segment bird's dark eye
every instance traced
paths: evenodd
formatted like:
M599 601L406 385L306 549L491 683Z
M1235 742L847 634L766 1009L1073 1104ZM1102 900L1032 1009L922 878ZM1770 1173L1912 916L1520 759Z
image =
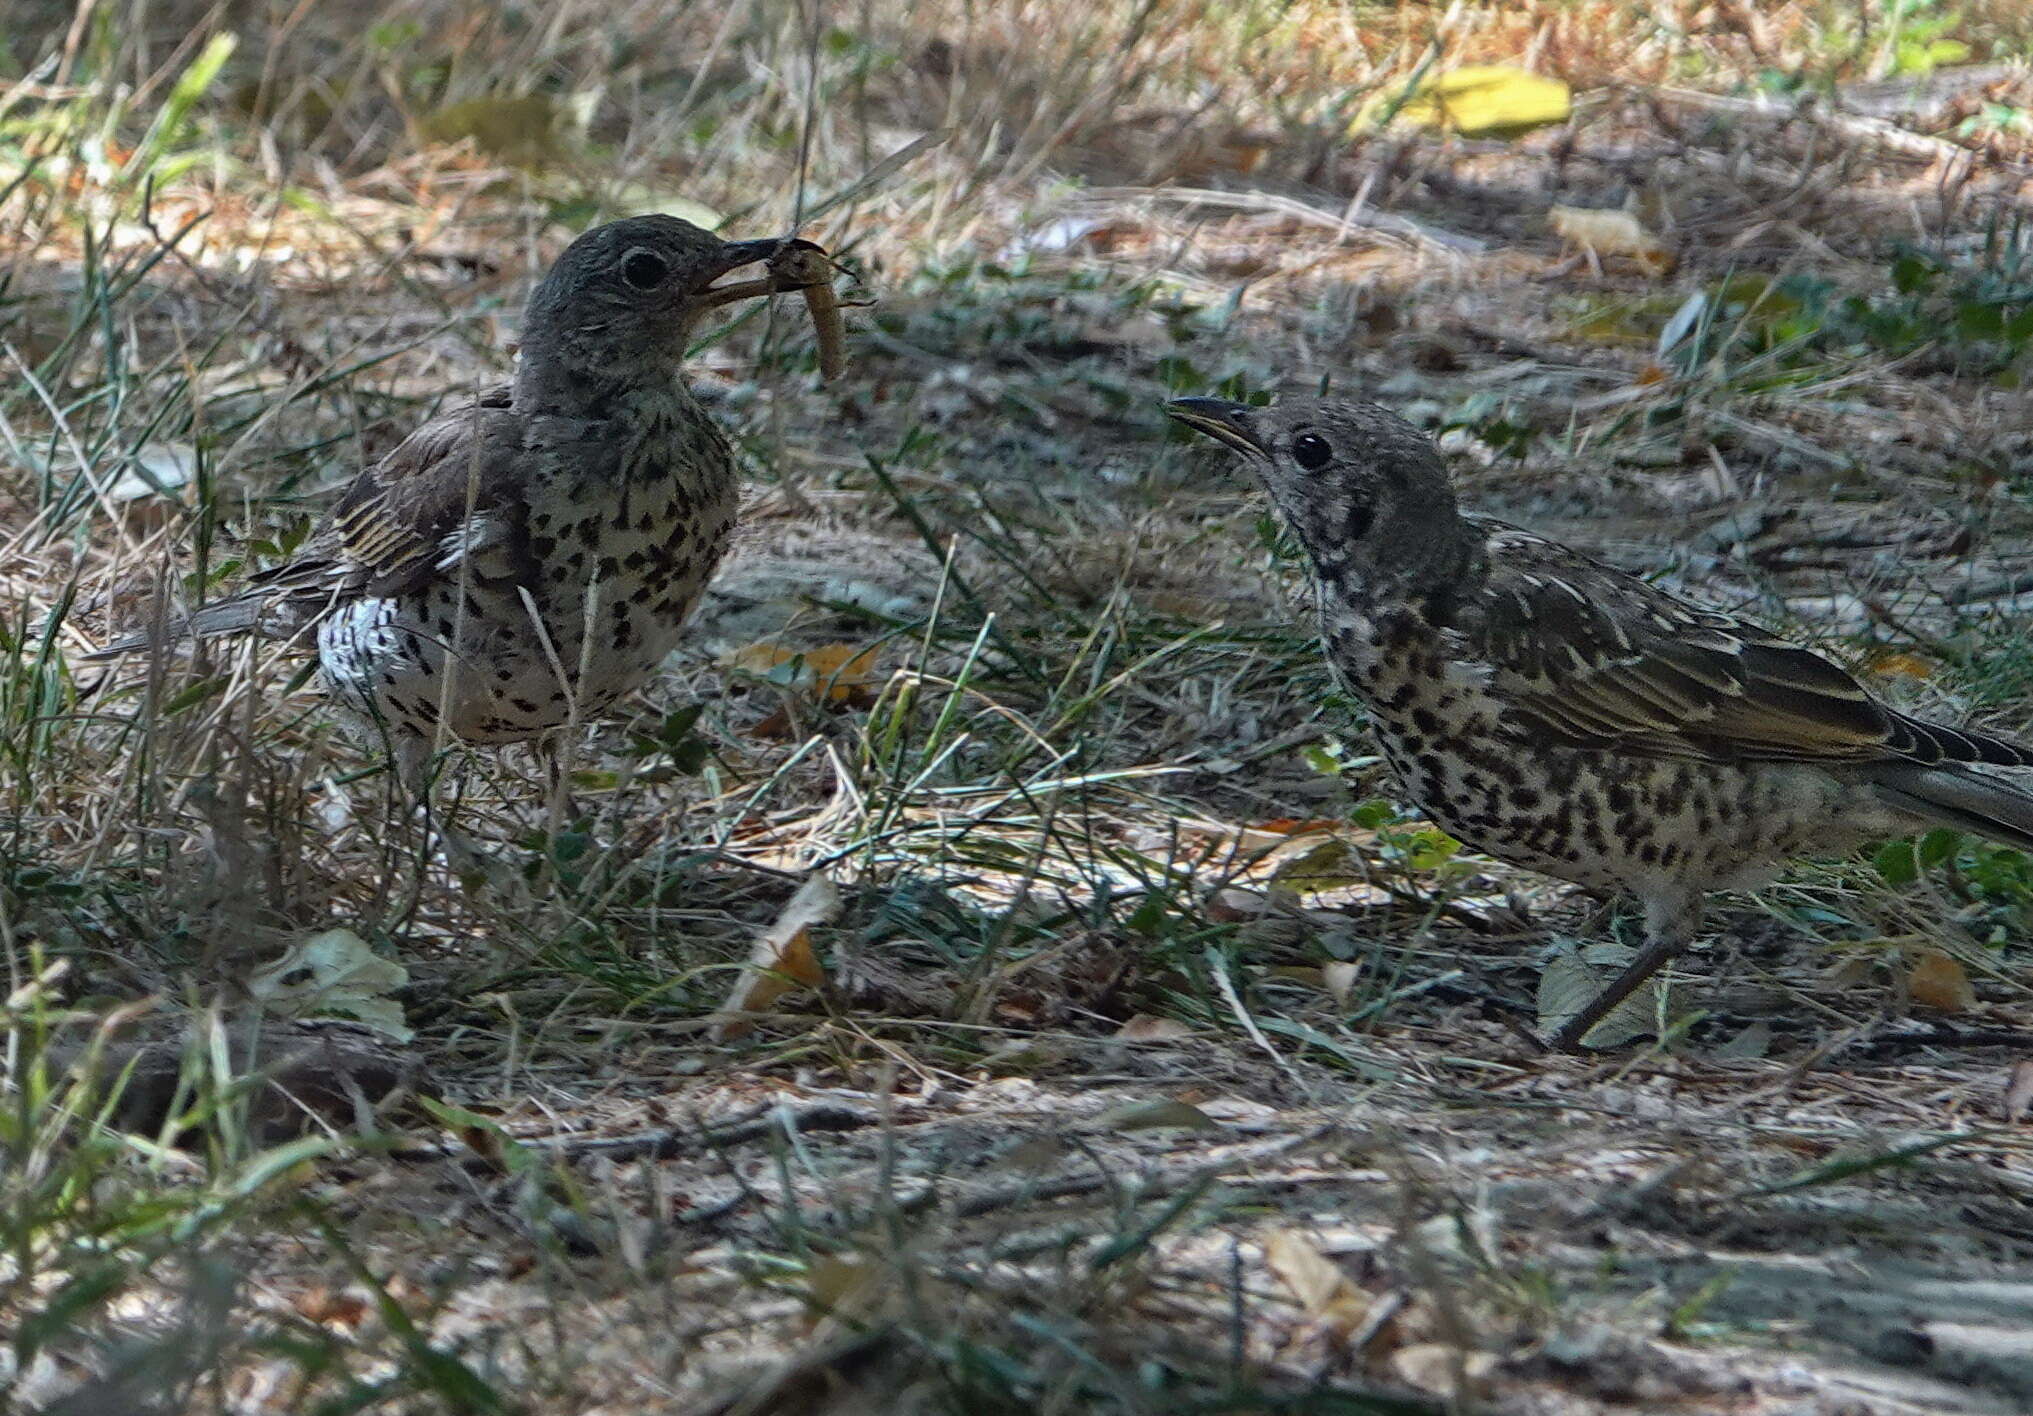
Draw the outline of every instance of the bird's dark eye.
M663 283L669 272L669 265L663 258L649 251L637 250L629 253L623 261L622 274L625 281L634 288L645 291L655 289Z
M1332 449L1326 439L1316 434L1306 433L1296 438L1291 445L1291 456L1305 470L1318 470L1332 459Z

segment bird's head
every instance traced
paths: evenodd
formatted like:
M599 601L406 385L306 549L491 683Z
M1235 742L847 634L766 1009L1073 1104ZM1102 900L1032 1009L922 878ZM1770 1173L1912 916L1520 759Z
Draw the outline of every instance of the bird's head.
M1261 480L1283 518L1307 550L1323 582L1356 592L1399 586L1426 593L1465 570L1468 539L1440 453L1424 433L1377 404L1346 399L1286 398L1266 408L1207 398L1181 398L1165 405L1170 417L1235 449Z
M526 367L534 357L582 366L586 373L624 374L642 366L666 369L681 356L689 328L700 313L727 300L728 288L714 289L715 281L743 266L768 259L786 244L781 238L730 242L680 218L652 214L619 220L587 231L569 245L531 295L521 338ZM741 294L767 294L773 287L765 281L742 285Z

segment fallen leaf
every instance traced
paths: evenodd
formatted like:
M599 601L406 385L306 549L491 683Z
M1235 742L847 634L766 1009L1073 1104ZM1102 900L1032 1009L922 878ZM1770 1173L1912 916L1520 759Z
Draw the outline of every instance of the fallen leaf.
M1284 836L1332 831L1344 824L1338 820L1322 818L1274 818L1266 821L1251 824L1248 829L1255 831Z
M1352 1283L1344 1272L1300 1230L1286 1229L1274 1231L1264 1243L1265 1264L1288 1290L1303 1312L1345 1339L1362 1326L1373 1303L1369 1295Z
M752 1019L742 1016L766 1010L779 998L797 988L817 988L826 980L810 940L811 927L837 920L844 906L837 888L827 876L813 875L803 883L769 929L755 939L745 966L714 1019L709 1035L716 1041L725 1041L745 1034L753 1027Z
M2009 1078L2004 1097L2004 1108L2005 1118L2009 1123L2026 1119L2033 1111L2033 1060L2025 1060L2016 1064Z
M1966 1010L1975 1004L1974 989L1962 964L1946 952L1936 949L1919 950L1906 979L1908 994L1916 1005L1933 1010L1952 1013Z
M309 1322L342 1329L358 1328L365 1320L369 1312L366 1300L357 1294L321 1286L311 1289L299 1295L292 1304L299 1315Z
M1271 903L1267 896L1255 891L1232 887L1219 890L1210 898L1206 907L1206 915L1210 922L1228 924L1241 923L1261 917L1270 907Z
M1768 1054L1772 1038L1771 1026L1763 1020L1756 1020L1747 1025L1731 1038L1716 1047L1711 1055L1716 1059L1731 1060L1750 1060L1762 1058Z
M748 735L759 740L782 742L791 741L796 735L796 729L789 714L784 709L780 708L767 715L747 729Z
M805 1273L808 1309L806 1324L808 1329L829 1316L852 1319L869 1311L886 1271L872 1261L848 1259L836 1256L821 1256L812 1262Z
M131 454L129 469L116 478L107 491L109 500L125 503L159 495L176 498L197 474L197 456L194 447L181 443L145 443Z
M1628 256L1656 275L1671 269L1673 256L1661 239L1645 228L1633 214L1621 209L1596 209L1555 205L1548 211L1548 220L1554 231L1569 243L1600 256Z
M1445 1343L1419 1343L1406 1346L1391 1354L1390 1363L1393 1374L1409 1385L1422 1390L1460 1399L1470 1397L1494 1370L1496 1363L1494 1354L1483 1352L1467 1352Z
M1571 112L1571 91L1566 83L1511 65L1470 65L1429 75L1420 81L1398 108L1394 119L1425 126L1446 128L1467 135L1516 135L1535 127L1565 121ZM1386 94L1366 104L1365 113L1377 112L1390 97Z
M1330 962L1321 968L1323 986L1338 1006L1347 1007L1353 987L1362 970L1360 962Z
M1118 1132L1145 1129L1178 1128L1197 1130L1221 1130L1220 1124L1197 1107L1174 1099L1151 1102L1130 1104L1108 1109L1093 1118L1092 1124L1099 1128Z
M758 642L738 648L722 658L723 667L735 668L786 686L797 686L822 701L844 703L869 686L875 674L876 646L860 649L850 644L834 643L801 650L767 642Z
M1934 675L1935 667L1928 660L1911 653L1893 651L1883 653L1871 659L1870 666L1873 672L1884 677L1899 677L1917 681L1926 681Z
M470 138L478 150L490 158L519 167L540 170L563 158L566 109L548 94L540 94L479 97L449 104L427 115L419 125L425 139L446 144Z
M271 1010L288 1017L333 1016L354 1020L399 1042L407 1042L415 1035L406 1023L401 1005L390 995L407 986L408 974L403 964L376 954L357 934L342 928L323 931L293 944L282 957L254 972L249 981L251 992Z
M1366 877L1360 866L1350 866L1356 852L1346 840L1331 837L1279 865L1272 875L1272 883L1293 893L1312 894L1363 883Z
M1610 946L1597 946L1585 952L1569 951L1551 958L1541 976L1536 998L1541 1033L1550 1035L1581 1011L1616 975L1629 951L1619 950L1612 956ZM1634 992L1589 1030L1582 1043L1591 1048L1610 1048L1658 1031L1662 981L1655 976ZM1614 963L1614 968L1600 970L1592 965L1598 961Z
M1143 1014L1137 1014L1128 1019L1118 1030L1114 1037L1122 1041L1143 1043L1180 1041L1193 1036L1193 1028L1175 1019Z

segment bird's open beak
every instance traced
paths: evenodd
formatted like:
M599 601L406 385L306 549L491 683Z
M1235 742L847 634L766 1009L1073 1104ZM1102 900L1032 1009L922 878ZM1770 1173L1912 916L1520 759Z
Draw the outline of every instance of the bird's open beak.
M703 280L685 302L683 323L687 330L704 312L736 301L787 292L801 292L816 328L822 376L830 383L844 368L844 327L832 285L833 262L815 242L794 238L771 238L725 243ZM711 283L721 276L759 261L768 263L767 275L722 286Z
M712 284L723 276L748 265L769 260L792 243L784 238L763 239L724 243L688 295L687 313L694 316L706 310L738 300L770 294L787 287L777 283L774 275L725 285Z
M1226 444L1248 456L1270 458L1270 451L1253 432L1252 424L1256 410L1248 405L1218 399L1190 397L1171 400L1164 406L1167 414L1179 422Z

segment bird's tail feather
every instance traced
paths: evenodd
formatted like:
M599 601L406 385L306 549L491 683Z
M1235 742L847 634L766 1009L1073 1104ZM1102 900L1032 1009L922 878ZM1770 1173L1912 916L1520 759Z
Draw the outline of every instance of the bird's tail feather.
M1888 765L1872 773L1872 786L1887 804L1920 817L2033 852L2033 791L2007 778L1960 766Z
M235 595L204 606L188 615L174 618L159 627L126 636L81 657L88 662L104 661L135 652L171 645L186 639L268 629L267 621L278 607L277 596L264 592Z

